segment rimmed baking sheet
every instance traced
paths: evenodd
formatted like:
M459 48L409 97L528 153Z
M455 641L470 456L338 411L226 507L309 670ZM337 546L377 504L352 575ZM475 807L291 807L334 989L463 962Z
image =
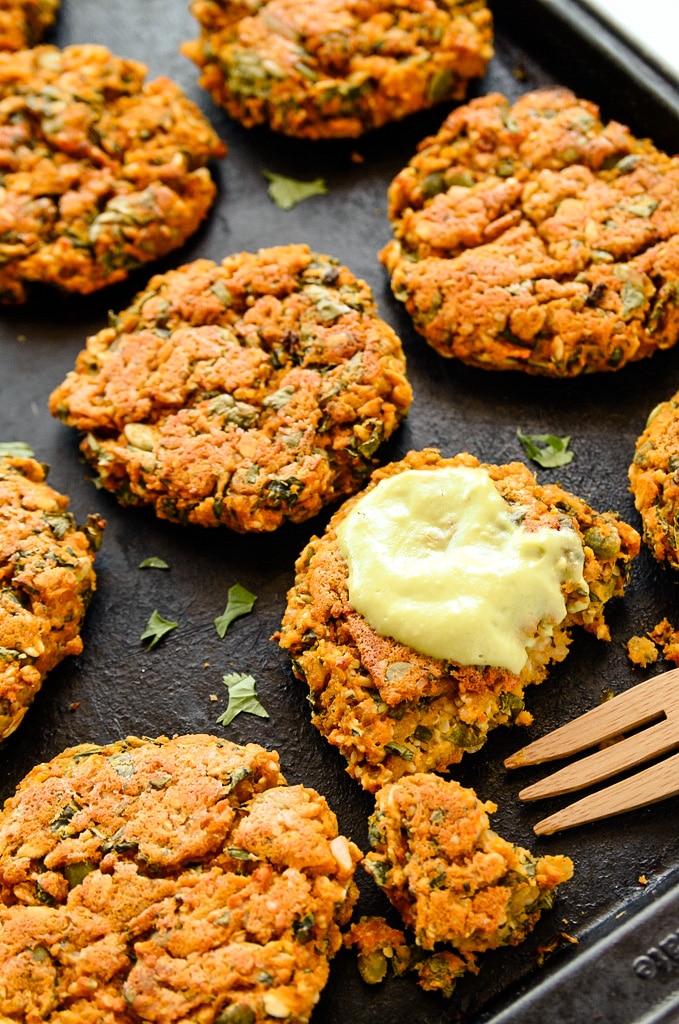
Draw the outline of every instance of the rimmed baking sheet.
M249 537L158 522L146 511L119 508L110 496L95 489L78 457L76 436L47 413L47 396L70 368L87 335L105 325L108 309L122 309L150 275L142 270L124 284L82 300L37 290L27 306L0 310L0 439L26 441L51 468L49 481L70 496L76 519L100 511L109 523L98 562L98 590L85 622L84 653L55 669L18 732L0 747L0 795L6 797L29 768L75 742L108 742L126 735L214 732L239 742L256 741L278 750L288 782L303 782L325 793L345 832L367 851L366 820L373 802L345 773L341 757L310 727L305 688L293 679L286 656L269 639L279 624L296 557L309 535L323 529L329 513L271 536ZM479 371L440 358L419 338L390 289L375 254L391 235L386 215L386 186L424 136L437 129L448 108L431 111L352 142L308 143L239 128L197 86L196 68L178 53L180 43L198 33L184 0L65 0L51 43L97 42L148 64L150 75L169 74L199 103L229 146L229 156L214 168L221 193L208 222L186 247L153 269L164 269L201 256L219 260L227 253L298 241L337 257L372 285L382 314L403 338L415 399L408 419L380 456L383 461L431 444L448 456L464 449L497 464L524 457L515 432L569 434L575 458L559 471L533 468L540 480L557 480L601 509L612 508L639 527L626 479L634 444L651 408L679 388L679 351L667 352L613 374L561 382ZM576 874L524 945L481 956L481 973L461 980L451 1000L422 992L411 979L394 979L370 989L359 979L353 954L341 953L333 963L329 983L313 1015L314 1024L397 1024L410 1018L422 1024L442 1024L462 1016L468 1024L502 1018L528 1024L527 1007L512 1019L511 1000L551 985L596 942L651 905L678 879L677 800L553 838L535 839L531 825L559 802L540 808L519 805L516 794L537 772L507 774L502 759L523 743L598 702L603 688L623 689L643 676L629 664L623 643L665 616L679 625L677 578L659 569L645 550L637 561L628 597L610 608L611 644L578 634L568 659L527 697L536 722L530 730L497 730L481 753L467 758L453 775L499 805L493 824L501 834L538 852L565 852L574 858ZM671 83L574 2L516 0L496 4L497 54L474 94L500 89L511 96L554 81L600 103L605 116L621 119L668 150L679 151L679 98ZM229 671L252 672L270 719L241 715L226 730L215 724L228 696L220 680ZM329 192L283 212L268 197L265 169L301 178L325 177ZM213 626L235 581L258 594L256 608L219 639ZM138 640L154 607L180 626L150 652ZM631 1021L657 1005L664 990L639 982L623 1004ZM360 913L392 913L369 877L359 870ZM558 1006L560 1024L582 1022L581 1007L575 995ZM540 953L561 931L577 939L539 965ZM153 554L167 561L170 571L139 571L139 562ZM613 1006L605 995L604 1019L612 1020Z

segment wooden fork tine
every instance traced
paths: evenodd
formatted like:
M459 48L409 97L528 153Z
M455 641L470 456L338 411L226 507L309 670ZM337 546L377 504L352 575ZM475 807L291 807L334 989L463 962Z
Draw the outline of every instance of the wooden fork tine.
M578 760L519 791L519 799L526 801L535 800L575 791L609 778L628 768L632 768L679 746L679 728L674 720L664 720L652 727Z
M649 722L664 712L667 717L679 715L679 668L658 675L636 685L523 748L505 760L505 767L512 768L536 764L577 753L620 734L625 731Z
M537 835L547 835L579 825L616 815L622 812L640 808L679 794L679 752L661 762L634 775L583 798L538 822L533 828Z

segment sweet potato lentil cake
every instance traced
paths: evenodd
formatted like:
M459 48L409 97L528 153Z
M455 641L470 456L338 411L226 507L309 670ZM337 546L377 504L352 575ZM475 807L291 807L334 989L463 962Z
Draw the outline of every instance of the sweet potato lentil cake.
M366 491L344 503L334 515L322 537L313 537L300 555L280 631L274 637L290 653L295 674L309 685L313 723L330 743L338 747L348 762L347 771L370 792L406 774L432 770L442 771L460 761L465 751L478 751L491 728L505 723L529 724L533 719L524 708L524 687L544 680L550 663L565 659L573 626L580 626L603 641L611 638L604 617L605 602L624 593L641 542L637 532L612 512L598 513L582 500L555 484L539 485L524 463L490 466L465 453L446 460L434 449L410 453L402 460L373 472L369 489L390 476L412 469L433 471L446 466L480 466L488 473L497 490L528 529L540 527L573 529L582 540L584 551L583 576L590 591L585 597L570 584L563 587L568 613L561 623L538 631L523 669L517 674L503 668L461 664L424 655L390 637L380 635L349 604L348 569L339 548L336 529Z
M55 22L60 5L60 0L0 0L0 50L15 51L36 45Z
M183 44L183 52L201 68L200 84L211 93L213 99L247 127L264 124L287 135L317 139L355 136L445 100L464 98L469 79L482 76L493 53L492 18L484 0L314 0L314 4L301 4L295 0L253 0L244 4L222 0L192 0L191 9L201 27L200 39Z
M630 488L642 520L642 535L651 552L660 563L679 570L679 391L668 400L658 404L651 412L646 425L636 442L633 460L629 468Z
M0 1014L6 1022L62 1024L134 1024L140 1021L246 1024L276 1020L306 1021L328 977L328 963L341 944L340 926L349 918L357 894L353 874L361 852L338 831L336 819L323 797L303 785L286 786L276 755L255 744L241 746L205 734L171 738L129 739L104 746L81 744L30 771L0 815Z
M457 978L467 970L477 971L476 954L505 945L516 945L523 941L544 910L552 906L557 886L573 876L573 861L562 855L533 856L529 851L502 838L490 827L489 814L497 810L495 803L480 801L473 790L429 773L419 773L385 786L376 794L376 808L368 823L372 849L362 863L414 933L416 947L438 953L435 960L415 955L397 943L398 935L383 934L373 918L353 926L347 941L359 946L359 963L374 960L386 938L399 962L397 970L407 969L412 959L423 987L451 993Z
M12 733L22 720L48 672L67 656L80 654L83 647L80 631L88 604L95 587L94 558L99 545L104 524L100 517L90 516L84 528L78 528L67 509L69 500L46 483L47 469L32 458L0 456L0 740Z
M219 264L203 259L154 278L128 309L112 318L112 325L90 338L74 369L51 396L50 410L70 425L86 432L81 448L103 484L124 504L151 504L160 518L209 526L223 524L240 532L273 530L286 520L301 521L317 513L325 503L358 489L374 464L373 455L380 443L391 435L411 403L401 343L389 325L378 317L370 287L331 257L311 252L306 245L288 245L228 256Z
M43 46L0 55L0 303L25 302L27 282L43 282L73 293L89 293L125 278L130 270L180 247L197 229L212 204L217 189L205 164L212 158L224 156L225 147L196 106L166 77L145 83L146 69L142 64L116 56L102 46L86 45L65 47Z
M611 371L675 344L679 331L679 157L670 157L617 122L602 123L597 106L559 87L524 94L513 106L499 93L487 95L453 111L435 136L424 139L408 166L397 175L389 189L389 214L396 235L379 256L391 276L393 292L406 306L418 330L438 353L479 367L564 377L595 371Z

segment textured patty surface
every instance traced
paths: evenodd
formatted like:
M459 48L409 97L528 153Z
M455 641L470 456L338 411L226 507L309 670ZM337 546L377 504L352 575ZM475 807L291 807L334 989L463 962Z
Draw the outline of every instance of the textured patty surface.
M105 746L85 745L71 748L29 773L0 815L0 1010L3 1021L76 1024L191 1021L248 1024L282 1019L306 1021L328 976L328 962L341 944L339 927L350 915L356 893L352 875L361 852L337 831L336 819L323 797L310 788L285 785L276 755L253 743L243 747L205 734L165 739L129 739Z
M145 291L105 329L90 338L74 369L51 396L51 412L85 433L81 449L97 471L101 483L126 504L151 504L161 518L210 526L223 524L239 531L271 531L286 520L301 521L317 513L329 501L356 490L368 476L378 444L390 436L409 407L411 396L400 339L378 315L370 288L332 258L311 252L305 245L289 245L229 256L220 265L204 259L152 279Z
M27 282L43 282L74 293L88 293L125 278L130 270L178 248L198 227L212 204L217 189L205 165L211 158L224 156L225 148L196 106L167 77L145 82L145 65L113 55L103 46L85 45L64 48L45 46L0 54L0 303L25 302Z
M257 0L247 3L230 3L225 0L194 0L190 8L201 26L200 39L185 44L182 51L201 68L200 83L228 113L248 127L263 124L289 135L313 138L352 137L445 100L464 98L469 79L482 76L492 55L492 17L483 0L353 0L319 0L304 6L293 0Z
M473 790L431 774L419 773L383 787L376 795L376 809L370 820L371 850L363 863L415 934L416 944L429 951L439 943L449 944L473 965L475 953L521 942L539 919L542 910L551 906L556 886L572 877L573 865L569 858L558 855L539 857L503 838L490 828L489 814L497 809L495 804L479 800Z
M443 769L460 761L465 751L478 751L491 728L501 724L531 722L523 702L525 686L543 681L551 663L565 659L573 626L580 626L602 639L610 639L603 612L606 601L623 594L641 541L637 533L613 512L598 513L580 499L556 485L539 485L522 462L503 466L484 465L498 491L528 527L573 528L583 541L585 560L583 575L590 589L586 601L567 584L563 591L569 613L561 624L538 633L521 674L490 666L467 666L426 656L377 632L350 606L348 590L348 570L337 543L336 528L362 495L350 499L335 513L322 537L313 537L297 560L295 584L290 591L278 641L290 653L295 674L310 686L313 722L330 743L338 747L348 762L348 772L371 791L406 774ZM409 453L404 460L375 471L370 487L386 477L412 468L434 471L441 466L480 466L478 460L467 453L445 460L433 449Z
M523 95L513 106L500 94L489 94L453 111L435 136L425 139L406 168L394 179L389 190L389 214L396 237L380 253L396 296L404 302L418 330L439 353L482 368L523 370L528 373L565 377L596 371L611 371L675 344L679 333L679 157L670 157L617 122L602 123L597 106L556 87Z
M60 0L0 0L0 50L15 51L36 45L55 22L60 6Z
M80 654L83 648L80 632L88 604L95 587L94 560L104 523L97 517L91 515L85 527L79 529L67 509L68 499L46 484L46 469L32 458L2 457L0 461L0 740L17 728L48 672L67 656Z
M668 400L661 403L652 410L645 428L637 440L634 457L629 469L630 488L634 496L636 507L641 514L643 538L656 559L679 570L679 430L679 394L675 394Z

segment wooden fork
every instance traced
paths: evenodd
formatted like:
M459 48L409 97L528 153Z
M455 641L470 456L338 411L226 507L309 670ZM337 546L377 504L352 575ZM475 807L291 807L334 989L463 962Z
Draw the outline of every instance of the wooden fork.
M516 768L566 757L621 736L628 731L648 726L569 765L521 791L518 798L528 801L580 790L679 747L679 667L651 678L614 697L523 748L505 760L506 768ZM589 795L538 822L534 827L535 834L548 834L645 806L679 794L679 752L646 769Z

